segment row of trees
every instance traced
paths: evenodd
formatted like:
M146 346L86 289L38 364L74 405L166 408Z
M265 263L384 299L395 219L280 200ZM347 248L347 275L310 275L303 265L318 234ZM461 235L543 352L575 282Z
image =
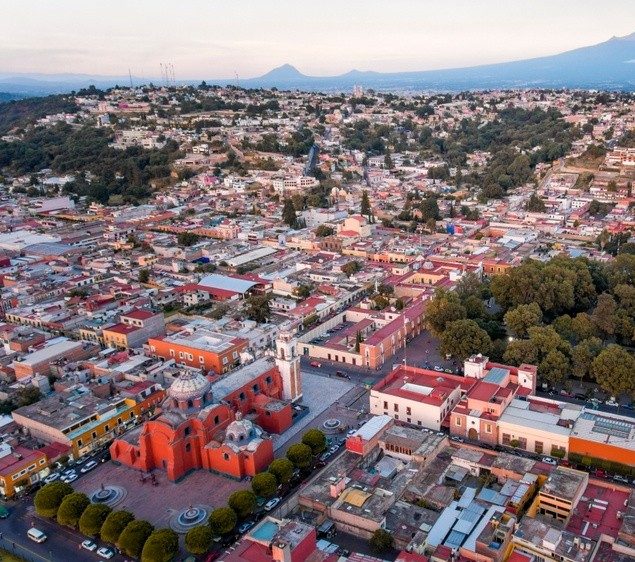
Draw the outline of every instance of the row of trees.
M322 432L316 429L311 429L304 433L300 443L292 445L287 452L286 457L272 461L267 470L254 476L251 482L251 490L247 489L235 491L229 496L227 506L217 508L211 513L207 524L194 527L186 534L185 543L188 552L194 555L205 554L210 548L214 537L228 536L233 533L238 523L250 517L256 509L258 498L270 499L276 495L281 487L290 483L296 469L306 471L312 468L315 457L322 453L326 448L326 437Z
M69 484L59 481L44 485L37 493L34 500L36 512L43 517L56 518L58 523L79 530L82 534L94 538L99 537L104 541L115 545L128 556L136 558L141 557L141 562L168 562L178 553L178 535L170 529L166 528L155 529L149 522L135 519L133 514L127 511L113 511L107 505L100 503L91 503L88 497L80 492L75 492Z
M540 379L553 385L566 383L569 376L594 380L607 392L615 396L626 394L635 395L635 359L629 350L635 340L635 255L621 254L606 264L581 258L558 257L544 263L530 260L504 274L495 276L489 282L482 282L472 274L465 274L453 292L439 290L427 307L427 325L440 339L440 352L451 354L462 360L473 353L482 353L514 365L525 363L537 365ZM484 305L484 299L494 296L498 308L490 312Z

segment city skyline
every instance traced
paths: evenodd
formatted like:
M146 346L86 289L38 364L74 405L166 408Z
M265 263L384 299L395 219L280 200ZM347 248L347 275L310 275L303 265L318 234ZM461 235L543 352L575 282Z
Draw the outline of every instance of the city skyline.
M2 0L0 5L7 21L13 22L0 39L0 73L68 73L126 75L129 69L134 76L159 77L162 62L174 65L176 79L255 77L288 62L307 75L335 75L352 69L391 72L440 69L509 61L553 54L630 34L635 16L635 6L625 1L612 1L598 13L596 1L576 2L572 12L572 2L549 3L543 0L533 3L530 11L523 2L513 1L497 7L491 3L455 0L443 5L402 0L391 3L389 10L380 1L348 2L344 7L328 0L318 8L307 3L238 1L222 5L196 1L177 7L167 2L142 0L131 6L116 0L105 10L95 2L64 1L51 8L41 4L36 11L31 1L18 5Z

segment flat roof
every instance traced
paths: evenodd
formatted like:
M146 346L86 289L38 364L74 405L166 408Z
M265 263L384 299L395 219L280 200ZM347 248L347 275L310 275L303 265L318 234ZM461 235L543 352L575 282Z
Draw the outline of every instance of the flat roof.
M619 447L633 451L635 448L635 420L627 417L609 413L593 411L584 409L582 415L579 416L572 429L571 436L592 441L599 442Z
M211 274L202 278L198 283L198 285L211 288L235 292L241 294L245 293L258 284L255 282L218 274Z

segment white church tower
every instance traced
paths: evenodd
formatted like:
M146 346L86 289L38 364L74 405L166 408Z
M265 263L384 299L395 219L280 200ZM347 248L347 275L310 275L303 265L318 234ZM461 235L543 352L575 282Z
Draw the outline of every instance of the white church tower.
M276 340L276 364L280 372L282 380L282 398L294 402L298 401L302 396L302 389L300 367L300 357L296 354L297 339L289 332L280 332Z

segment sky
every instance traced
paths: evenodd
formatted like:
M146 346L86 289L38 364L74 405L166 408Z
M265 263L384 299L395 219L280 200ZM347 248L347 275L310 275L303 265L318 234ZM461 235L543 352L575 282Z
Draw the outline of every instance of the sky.
M160 63L172 63L176 79L247 78L260 75L287 62L309 75L334 75L354 69L390 72L460 67L547 55L635 33L635 0L169 0L0 0L1 27L0 40L0 73L76 73L122 76L155 77L161 75Z

